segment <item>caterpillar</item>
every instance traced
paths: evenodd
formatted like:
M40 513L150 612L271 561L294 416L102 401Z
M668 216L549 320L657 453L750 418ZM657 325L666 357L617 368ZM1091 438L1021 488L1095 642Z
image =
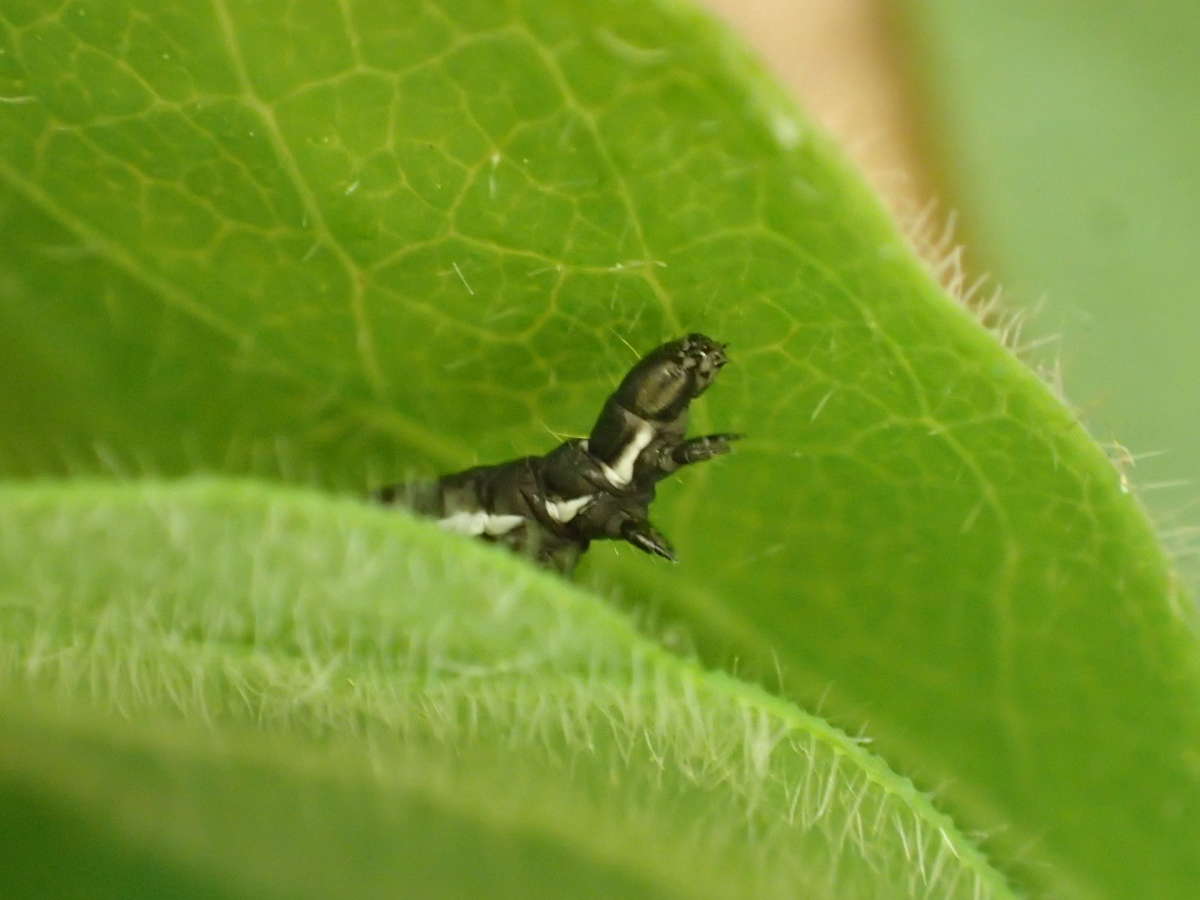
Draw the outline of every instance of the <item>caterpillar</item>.
M478 466L431 480L388 485L371 494L377 502L401 505L421 515L433 517L444 529L498 543L529 557L545 567L569 575L593 540L622 539L641 551L676 562L673 545L648 520L657 482L679 469L729 452L741 435L730 432L686 438L690 402L705 393L727 362L726 346L702 334L693 333L658 347L641 357L606 400L587 439L569 439L543 456L529 456L498 464Z

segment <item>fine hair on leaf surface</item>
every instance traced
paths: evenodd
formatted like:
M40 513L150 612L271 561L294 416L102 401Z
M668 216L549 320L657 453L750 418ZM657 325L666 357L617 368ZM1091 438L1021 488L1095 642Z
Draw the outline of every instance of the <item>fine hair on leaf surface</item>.
M790 896L801 882L817 895L838 896L846 889L881 898L898 882L941 896L1009 896L1002 879L941 811L859 743L767 694L679 660L636 634L617 614L516 561L409 520L351 503L237 482L198 482L173 486L40 486L3 491L5 594L24 601L7 605L0 660L7 682L72 705L85 702L139 720L237 723L267 736L235 739L225 751L235 770L259 755L332 774L343 757L361 757L342 771L418 792L455 813L553 835L566 852L614 860L633 872L707 896ZM199 780L192 767L218 765L223 756L182 757L179 742L151 733L145 749ZM8 767L31 778L43 770L17 750ZM93 548L88 560L71 562L80 543ZM79 764L104 766L83 749ZM73 786L94 804L104 797Z

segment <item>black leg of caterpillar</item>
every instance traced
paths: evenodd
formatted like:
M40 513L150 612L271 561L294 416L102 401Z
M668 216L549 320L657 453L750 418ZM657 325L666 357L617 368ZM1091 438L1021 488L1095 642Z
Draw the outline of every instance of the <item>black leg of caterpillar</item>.
M673 562L677 561L674 551L668 540L645 519L627 519L620 527L621 537L635 547L649 554L657 555Z
M588 546L588 542L568 542L545 548L537 554L536 561L542 566L566 575L571 574Z
M722 433L693 438L682 442L674 447L671 453L672 461L681 466L706 461L720 455L728 453L732 450L731 442L741 439L743 435L735 433Z

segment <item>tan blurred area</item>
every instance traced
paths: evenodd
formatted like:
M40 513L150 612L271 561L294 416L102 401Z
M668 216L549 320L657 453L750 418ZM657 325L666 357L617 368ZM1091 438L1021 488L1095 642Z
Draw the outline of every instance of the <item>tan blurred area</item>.
M910 73L905 70L894 0L703 0L715 13L737 29L784 83L792 88L804 108L836 138L905 224L940 198L921 144L920 118Z

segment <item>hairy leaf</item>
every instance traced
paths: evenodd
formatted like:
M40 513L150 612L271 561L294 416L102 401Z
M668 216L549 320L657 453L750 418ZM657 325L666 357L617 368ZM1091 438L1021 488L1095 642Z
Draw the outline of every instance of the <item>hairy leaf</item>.
M85 878L94 860L123 884L146 874L182 885L216 883L251 897L266 889L287 896L392 896L420 878L422 896L526 896L540 884L545 896L583 896L793 897L894 896L895 890L937 897L1010 896L999 876L929 799L845 734L762 692L680 660L638 634L607 605L498 552L358 504L249 484L203 482L173 486L37 486L0 490L0 677L9 687L76 708L83 701L137 720L208 722L221 729L223 741L161 724L151 732L83 716L79 726L27 714L0 728L0 800L42 823L6 864L23 877ZM64 832L79 852L50 865Z

